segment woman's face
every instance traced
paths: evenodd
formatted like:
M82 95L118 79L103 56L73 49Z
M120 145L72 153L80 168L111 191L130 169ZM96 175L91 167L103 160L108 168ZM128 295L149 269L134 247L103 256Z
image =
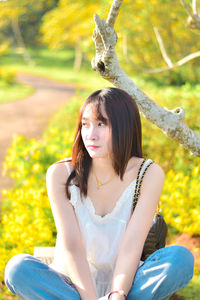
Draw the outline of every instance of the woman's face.
M105 118L105 122L102 121L97 119L96 107L92 104L88 104L85 109L82 116L82 123L81 134L83 142L91 158L109 158L111 153L112 147L112 140L111 129L109 123L108 117L107 115L103 103L100 108L103 118Z

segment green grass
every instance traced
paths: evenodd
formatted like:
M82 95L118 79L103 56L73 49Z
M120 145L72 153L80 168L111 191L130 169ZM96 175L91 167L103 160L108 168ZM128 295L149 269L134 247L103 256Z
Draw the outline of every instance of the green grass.
M91 65L89 61L83 61L83 65L80 71L77 72L73 70L74 54L73 49L61 50L50 50L45 48L27 49L36 65L27 65L21 53L20 49L16 48L6 54L0 56L0 64L2 67L6 67L15 72L21 71L27 73L35 74L53 79L70 83L74 83L78 86L95 90L104 87L112 86L112 84L100 77L97 73L92 70ZM200 84L192 85L188 83L182 86L162 86L158 84L154 78L154 80L148 79L142 73L136 76L134 75L133 79L138 86L158 103L170 109L172 109L180 105L180 96L181 98L181 106L186 109L197 109L197 102L191 104L188 100L188 98L192 99L198 98L200 91ZM8 98L12 99L15 98L16 87L12 86L13 92L11 97L9 94L9 90L4 89L5 91L2 99L6 97L6 93L8 93ZM24 90L24 94L29 93L24 86L19 86L18 89ZM16 99L20 99L20 95L16 94ZM126 66L123 67L126 71Z
M178 293L177 294L183 297L184 297L185 300L199 300L200 298L200 275L194 275L193 279L192 279L188 285L188 286L183 289Z
M31 87L26 85L22 85L17 83L13 85L6 84L5 82L0 80L0 104L3 103L11 102L12 101L19 100L23 99L27 97L34 92L34 89Z
M73 66L74 54L73 50L56 50L54 51L46 49L29 49L29 52L32 58L36 65L27 65L22 56L19 50L15 49L15 51L10 52L0 57L0 65L3 66L8 67L15 71L20 71L34 74L65 82L74 83L81 87L92 88L97 89L103 86L108 86L112 85L100 77L97 73L93 71L89 62L84 62L81 70L77 72L73 70Z
M46 49L29 49L29 52L32 58L36 65L29 65L25 62L23 57L19 49L13 49L13 50L4 55L0 56L0 66L9 70L16 72L16 73L20 71L23 72L43 76L52 79L69 83L73 83L82 88L93 88L93 90L104 87L113 85L112 84L101 78L97 73L93 71L89 62L84 62L83 67L80 71L76 72L73 70L73 66L74 54L73 50L60 50L54 51ZM0 80L0 103L3 103L17 100L22 99L30 95L34 91L31 87L17 83L13 85L4 83L6 82Z

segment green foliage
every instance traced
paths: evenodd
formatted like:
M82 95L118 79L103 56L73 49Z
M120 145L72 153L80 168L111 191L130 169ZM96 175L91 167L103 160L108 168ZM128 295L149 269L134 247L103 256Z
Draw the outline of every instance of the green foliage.
M69 45L69 44L75 46L79 42L82 46L86 43L91 45L92 41L91 39L93 28L94 30L93 16L98 8L98 2L90 1L79 1L73 2L69 0L60 0L58 6L46 14L43 19L43 24L41 30L43 34L43 39L51 48L56 49L62 48ZM78 16L78 22L76 21ZM51 28L51 30L48 29Z
M199 227L200 204L199 183L200 178L199 161L199 157L196 157L176 142L165 136L161 130L147 120L142 115L143 133L143 147L145 155L152 158L154 161L160 163L166 172L166 176L164 188L161 199L161 206L167 222L170 227L172 232L186 232L190 234L200 234ZM180 106L184 108L186 112L186 120L190 128L198 132L200 131L199 125L196 121L199 116L199 105L197 101L200 89L199 85L193 86L188 83L181 87L164 86L160 87L149 82L138 80L138 83L142 89L154 99L159 104L170 109Z
M17 100L18 99L22 99L28 96L33 92L33 88L28 86L29 85L23 85L16 81L16 72L12 69L9 67L1 67L0 70L0 103L4 103Z
M9 45L19 44L19 37L13 27L13 23L18 23L21 35L26 45L40 45L44 43L53 49L67 49L71 47L84 54L84 58L90 60L94 55L94 45L92 39L92 35L95 25L93 19L95 12L101 17L106 19L112 2L111 0L107 1L102 0L94 1L79 0L75 1L65 0L50 0L46 1L26 0L21 1L17 0L1 2L0 19L0 43L1 41L0 53L7 50ZM158 0L153 0L147 3L145 0L135 0L137 1L124 0L116 24L116 31L119 38L117 46L117 54L123 67L129 72L137 74L139 70L134 66L137 65L145 69L153 69L166 66L161 54L154 30L155 27L158 28L163 40L167 52L173 63L176 62L187 55L198 51L200 46L198 36L195 32L190 30L186 25L187 19L187 14L184 8L179 2ZM174 70L152 75L145 74L147 78L152 77L160 82L165 82L165 84L181 85L189 81L195 83L200 78L199 69L200 60L198 58L189 62L185 65Z
M42 16L48 11L57 5L58 0L39 0L41 1L33 0L14 0L10 1L0 2L0 27L1 31L0 40L5 41L12 45L17 42L18 37L16 35L15 28L13 28L16 20L18 21L20 30L25 44L35 46L38 41L39 29L41 22Z
M144 154L152 157L152 159L161 163L166 172L172 169L178 172L182 172L186 175L190 175L194 168L199 165L199 157L196 157L176 142L165 136L162 131L153 124L147 120L141 115L143 128L143 144ZM160 86L157 82L149 81L137 77L136 83L142 90L160 105L170 110L179 107L185 108L185 119L190 128L198 133L200 130L200 125L196 121L199 117L199 104L197 100L199 96L200 88L199 84L194 85L187 83L181 87L173 86Z
M33 92L33 88L26 85L17 84L11 85L5 83L4 81L0 80L0 103L5 103L18 100L18 99L22 99L27 97Z
M128 43L128 50L130 59L135 63L147 69L154 69L158 67L167 66L162 57L154 31L154 27L158 28L163 40L167 52L173 62L175 62L192 52L198 51L199 45L198 35L193 32L186 26L187 14L183 6L178 2L174 2L173 0L163 1L159 1L153 0L149 2L139 0L133 1L126 0L123 4L121 10L117 23L116 30L120 33L121 43L122 46L125 35ZM127 14L131 13L134 15L134 18L127 18ZM199 65L199 61L195 62Z
M79 108L83 100L91 91L86 91L81 93L71 100L67 107L61 110L54 118L40 140L30 139L20 136L15 137L11 146L8 151L4 167L4 171L15 180L15 184L12 189L3 191L3 196L2 219L0 255L3 268L10 257L18 253L24 252L33 253L34 246L51 246L55 244L56 231L46 191L45 182L45 174L48 167L56 161L70 156L75 127L74 121L77 117ZM187 167L184 164L184 158L183 156L180 168L176 167L178 171L174 171L170 170L172 166L170 159L161 164L166 172L166 179L163 194L161 198L161 206L168 224L171 232L179 232L185 231L191 234L199 234L200 222L199 216L200 208L200 201L198 193L198 185L200 178L200 168L195 165L195 160L190 164L191 173L188 175L186 171ZM162 147L170 148L170 140L166 138L161 141L147 138L144 141L144 149L153 151L147 155L160 163L163 153ZM144 136L147 137L151 136L152 127L144 127ZM156 151L152 144L157 145ZM180 156L184 154L180 152Z
M167 223L173 231L180 232L185 232L191 235L200 235L200 197L199 193L200 171L200 167L195 167L189 177L182 172L176 173L171 169L166 175L165 183L163 192L161 198L161 202L164 216Z
M16 73L7 68L0 68L0 80L6 83L7 84L11 85L12 84L15 82Z
M89 63L85 61L83 63L83 68L78 72L76 72L72 69L74 57L74 50L70 48L62 50L51 50L44 48L30 48L29 52L36 64L34 66L26 64L23 59L21 55L18 51L18 49L14 49L14 51L10 51L0 57L0 65L7 67L12 68L12 70L26 72L43 76L54 79L78 84L80 86L89 88L93 85L97 89L103 86L110 86L111 84L107 82L96 73L92 71Z
M186 287L177 294L181 296L186 300L199 300L200 290L200 277L199 275L195 275L192 280L187 287Z
M9 42L4 40L1 44L0 47L0 56L7 52L9 48ZM0 41L3 40L2 35L1 33L0 36Z
M191 53L198 51L199 45L198 35L186 27L187 14L183 6L178 2L177 3L172 0L168 1L151 1L147 3L143 0L139 0L135 1L125 0L122 5L116 24L116 31L119 38L117 46L117 53L121 63L125 67L127 72L138 73L137 65L146 69L153 69L166 66L161 54L153 27L157 27L164 41L166 50L172 61L176 62ZM112 1L104 2L106 1L83 1L77 0L76 3L68 0L60 0L57 7L45 14L41 28L42 36L42 40L53 49L59 49L68 47L69 45L74 47L78 44L87 58L91 59L94 54L92 47L92 32L94 28L93 16L95 12L102 18L107 18L108 12ZM150 76L166 84L181 85L189 81L195 83L199 78L199 72L197 67L200 61L199 59L195 59L184 66L171 71L145 76L149 78ZM131 64L127 57L128 54L129 59L135 64ZM77 11L79 21L77 24Z
M45 175L48 167L53 163L61 158L70 156L74 131L74 116L76 108L78 104L72 101L70 106L62 110L60 117L62 121L61 125L56 125L54 120L48 129L44 134L41 140L29 139L22 136L16 136L13 140L12 144L8 151L8 155L5 162L4 172L9 173L10 177L15 180L15 184L11 190L3 190L3 202L0 237L1 239L0 252L1 272L0 274L2 282L3 271L9 258L16 254L24 252L32 254L34 246L53 246L55 243L56 231L48 199L46 191L45 180Z

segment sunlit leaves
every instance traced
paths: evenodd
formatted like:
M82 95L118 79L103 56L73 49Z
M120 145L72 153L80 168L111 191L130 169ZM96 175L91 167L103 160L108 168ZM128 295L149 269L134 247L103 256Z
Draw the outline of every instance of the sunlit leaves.
M16 42L15 29L16 25L14 25L16 19L18 21L22 37L26 44L31 44L34 42L38 41L38 32L40 25L41 19L45 12L53 8L57 4L58 0L9 0L10 1L0 2L0 29L2 37L2 40L7 40L12 44Z
M185 176L183 172L176 173L172 170L167 173L163 193L161 197L161 202L164 216L167 223L178 232L185 232L191 235L196 234L200 235L200 196L199 192L200 172L200 166L194 168L189 176Z
M91 38L94 27L93 17L94 13L98 11L98 2L90 1L77 1L73 2L69 0L60 0L58 7L46 14L43 20L43 24L41 28L43 35L43 40L52 48L61 48L65 46L71 45L75 46L77 42L84 45L84 39L93 41Z

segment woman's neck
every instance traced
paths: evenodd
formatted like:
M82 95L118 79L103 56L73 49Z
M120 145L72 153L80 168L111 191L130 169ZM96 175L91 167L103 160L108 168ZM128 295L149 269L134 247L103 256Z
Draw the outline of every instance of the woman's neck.
M100 181L106 181L113 177L114 178L116 178L118 176L115 171L112 164L112 160L107 158L93 158L92 161L92 165L91 170L94 176L95 175L96 175ZM137 164L138 158L136 157L131 157L128 162L128 163L126 167L126 171L128 171L133 168L133 166Z
M92 159L92 169L91 167L92 172L96 174L98 176L99 180L105 180L110 179L113 175L113 177L117 175L113 167L112 162L110 159L102 158L94 158L96 159Z

